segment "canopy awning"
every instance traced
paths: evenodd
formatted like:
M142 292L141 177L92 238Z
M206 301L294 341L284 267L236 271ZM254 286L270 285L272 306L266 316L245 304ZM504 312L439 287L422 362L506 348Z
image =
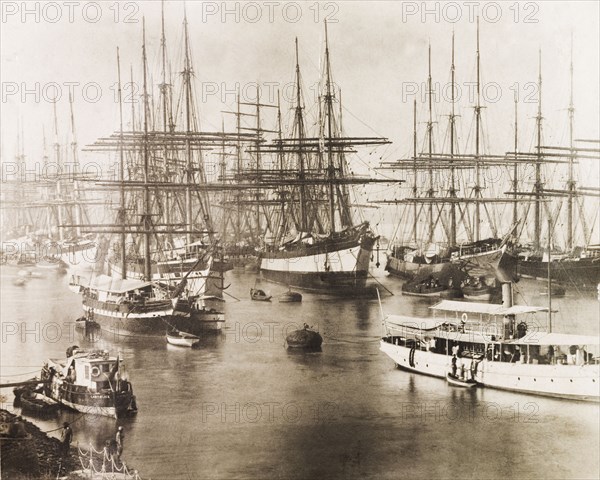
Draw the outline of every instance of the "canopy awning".
M137 279L124 279L116 278L106 275L99 275L93 279L90 285L90 288L98 290L117 294L121 294L139 289L141 289L151 285L151 282L144 281Z
M456 324L461 322L448 321L432 318L421 318L398 315L387 315L385 318L386 325L417 330L432 330L443 324L454 323Z
M520 339L511 341L511 343L534 345L541 345L545 346L550 345L600 345L600 336L571 334L562 333L530 332Z
M545 307L515 305L507 308L501 305L482 303L475 303L450 300L443 300L430 308L436 311L463 313L481 314L486 315L518 315L530 313L545 312L549 310Z

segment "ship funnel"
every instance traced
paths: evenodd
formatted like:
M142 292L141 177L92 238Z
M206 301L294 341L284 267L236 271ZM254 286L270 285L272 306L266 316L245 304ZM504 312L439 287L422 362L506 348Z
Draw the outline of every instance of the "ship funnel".
M512 307L513 305L513 300L512 283L508 282L510 283L503 283L502 286L502 303L503 307L508 308Z

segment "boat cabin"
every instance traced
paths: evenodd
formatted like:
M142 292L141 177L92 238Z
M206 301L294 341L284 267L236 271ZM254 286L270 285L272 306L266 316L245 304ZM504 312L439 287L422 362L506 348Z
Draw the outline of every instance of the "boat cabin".
M92 391L111 390L115 389L115 379L118 379L119 361L118 357L111 357L107 351L98 350L94 351L84 351L77 348L70 348L66 361L62 361L54 359L48 360L48 370L54 369L60 376L64 382L68 382L76 386L84 387Z

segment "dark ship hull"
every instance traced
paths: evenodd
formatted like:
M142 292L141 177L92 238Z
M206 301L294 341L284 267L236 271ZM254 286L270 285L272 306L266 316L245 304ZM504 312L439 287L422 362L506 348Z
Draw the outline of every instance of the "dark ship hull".
M582 258L580 259L569 259L555 260L550 262L550 277L552 281L568 285L575 285L595 288L600 282L600 258ZM548 276L548 262L536 259L519 259L518 266L518 271L520 276L547 280Z

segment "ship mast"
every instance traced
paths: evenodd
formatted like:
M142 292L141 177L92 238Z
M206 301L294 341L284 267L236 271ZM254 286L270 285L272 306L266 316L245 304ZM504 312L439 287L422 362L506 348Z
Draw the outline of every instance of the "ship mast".
M62 208L61 206L62 198L62 182L59 174L56 178L56 197L57 202L56 206L57 210L58 230L59 238L60 242L64 240ZM55 160L58 169L60 170L62 166L61 163L60 146L58 138L58 131L57 120L56 105L57 101L56 97L53 103L54 127L55 140L54 144Z
M536 119L537 140L536 151L535 178L534 193L535 193L534 216L534 249L539 250L541 246L540 242L541 238L541 201L542 185L541 176L542 154L542 142L541 138L542 130L542 85L541 62L541 48L538 53L539 57L538 88L538 107ZM551 255L549 251L547 255Z
M455 247L457 240L456 211L456 204L454 200L456 197L454 160L455 134L455 122L456 118L455 111L455 36L453 30L452 37L452 53L451 76L451 114L449 118L450 128L450 179L451 183L449 192L452 199L450 205L451 226L449 243L451 247Z
M144 187L143 191L144 195L143 208L142 223L144 231L144 278L147 282L151 280L151 260L150 256L151 224L149 176L149 166L148 111L147 70L147 62L145 38L145 19L143 19L143 41L142 52L143 74L143 93L144 97L143 104L143 171Z
M431 44L429 44L428 53L428 108L429 114L427 126L429 167L428 171L429 179L429 184L428 197L433 198L434 194L433 171L432 167L433 163L433 130L432 107L432 99L433 93L432 86L431 63ZM433 206L433 202L430 201L428 207L428 214L429 226L428 241L429 243L433 241L434 233Z
M518 99L517 92L515 92L514 97L514 113L515 117L514 126L514 155L515 159L513 167L513 211L512 222L513 226L516 226L518 221L518 206L517 202L518 192Z
M72 146L73 164L73 178L75 209L75 224L76 222L75 232L77 237L81 237L82 211L78 178L79 172L78 147L77 144L74 114L72 93L69 91L70 116L72 137L71 148Z
M185 100L186 142L185 140L186 152L186 181L187 185L185 191L185 207L186 241L188 245L192 243L192 236L191 231L193 226L192 211L192 194L190 185L194 182L193 173L191 144L190 140L191 128L191 77L192 73L190 63L189 53L188 32L187 15L184 10L184 46L185 54L184 69L182 73L184 80Z
M574 233L573 218L573 202L575 190L575 185L573 167L575 154L574 147L573 133L574 129L574 117L575 111L573 99L573 34L571 34L571 47L570 70L570 100L568 112L569 114L569 144L570 152L568 170L569 168L567 191L568 189L567 209L568 219L567 242L567 250L570 251L573 249L573 237Z
M327 28L327 23L325 20L325 51L326 73L326 94L325 98L327 113L328 149L328 189L329 207L330 229L330 234L335 233L335 195L334 188L335 170L333 154L333 132L332 128L333 114L333 96L331 86L331 81L330 62L328 41Z
M170 177L167 139L167 133L173 129L173 125L169 103L170 95L170 85L167 81L166 76L167 54L165 30L164 11L164 0L161 3L161 50L162 72L162 81L159 87L162 102L162 117L163 131L165 135L165 141L163 145L163 164L165 181L170 182ZM163 210L165 215L165 223L171 224L171 192L167 190L163 192L165 197L164 206Z
M418 204L416 199L418 190L418 180L417 157L417 101L415 97L413 104L413 186L412 191L414 200L413 203L413 238L416 247L418 240L418 234L417 230L418 224Z
M476 70L476 104L474 108L475 112L475 184L474 188L475 200L475 216L474 221L475 241L480 241L480 203L479 201L481 192L480 179L480 130L481 114L480 91L480 42L479 17L477 17L477 33Z
M123 183L125 179L124 170L123 130L123 111L122 98L121 75L119 49L117 46L117 62L118 84L119 121L120 122L119 135L119 180L120 184L119 191L119 199L118 222L121 226L120 243L120 248L121 270L123 279L127 278L126 245L126 237L125 228L126 222L125 199L125 187Z
M300 200L299 204L300 220L300 231L304 232L308 230L307 214L306 207L306 189L304 184L306 167L305 162L305 156L303 150L303 143L305 134L304 129L304 125L303 110L301 96L301 84L298 49L298 40L296 36L295 43L296 65L296 95L295 122L297 130L298 146L297 155L299 171L299 177L300 183L299 188Z

